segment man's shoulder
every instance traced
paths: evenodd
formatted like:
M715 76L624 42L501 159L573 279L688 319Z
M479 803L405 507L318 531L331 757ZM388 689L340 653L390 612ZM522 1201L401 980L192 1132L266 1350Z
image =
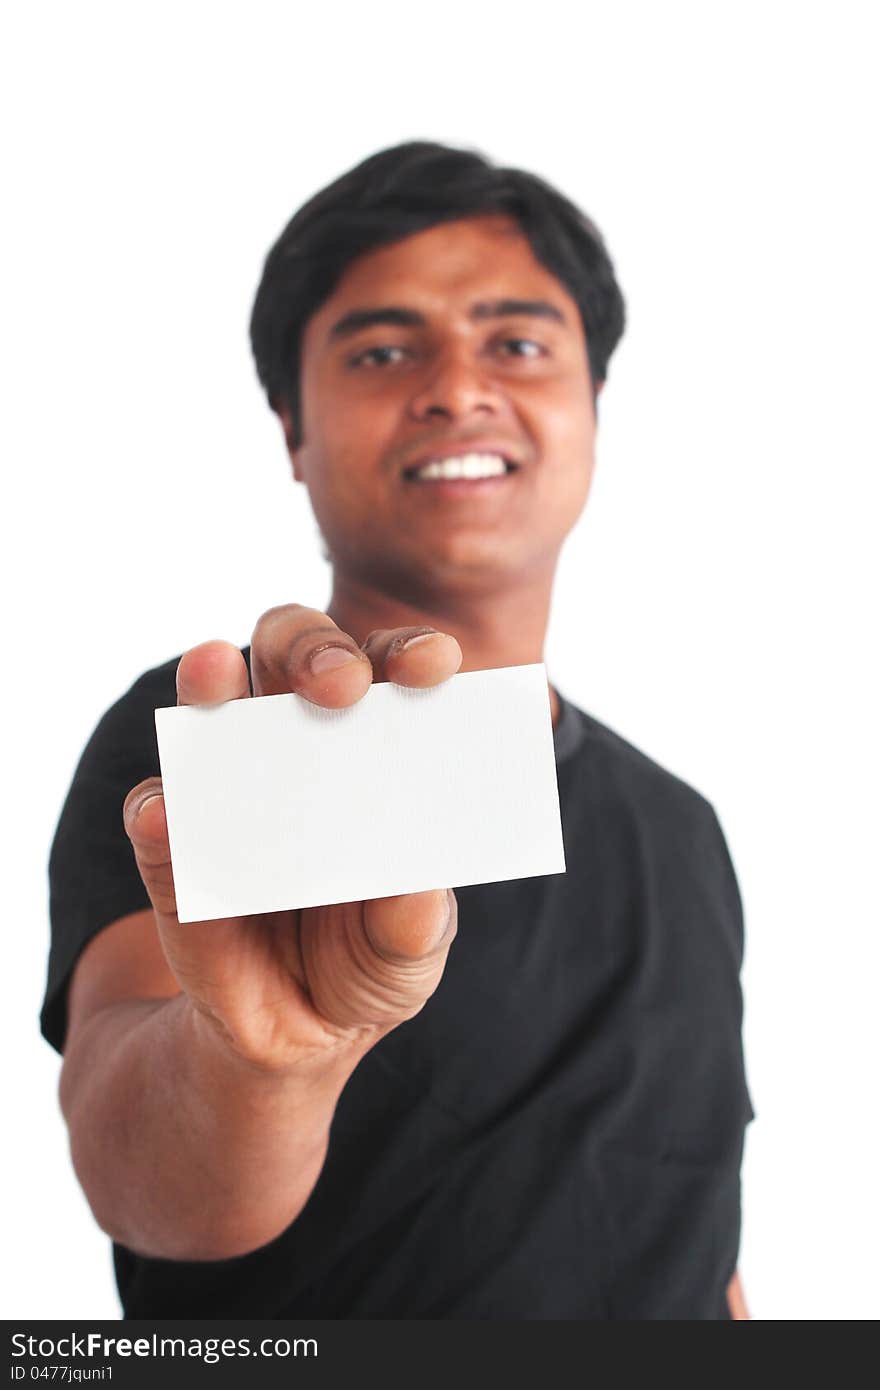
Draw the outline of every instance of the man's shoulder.
M144 671L134 680L123 698L149 698L155 693L160 693L164 696L169 691L174 691L176 697L176 671L183 652L166 661Z
M716 814L711 802L703 792L613 728L579 706L574 705L583 730L579 761L583 777L590 782L597 796L606 804L613 802L649 816L659 816L664 823L673 820L691 826L716 823Z
M589 824L590 834L602 841L607 857L619 853L621 862L631 866L653 862L666 886L675 883L677 894L684 885L698 885L701 896L716 895L720 908L715 920L723 923L740 958L743 940L743 914L736 873L723 827L712 801L698 789L596 717L575 706L583 727L577 771L581 816Z
M177 704L176 673L181 654L144 671L130 682L126 688L106 708L95 730L95 738L122 736L128 731L134 732L141 727L152 729L154 712L156 708Z

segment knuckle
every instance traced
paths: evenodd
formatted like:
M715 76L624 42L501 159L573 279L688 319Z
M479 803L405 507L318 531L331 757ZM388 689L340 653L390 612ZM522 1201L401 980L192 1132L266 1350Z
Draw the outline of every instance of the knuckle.
M251 645L253 649L257 649L265 643L268 633L277 623L278 614L282 611L281 607L274 607L263 612L258 618L253 630L251 638Z
M321 611L299 604L287 604L268 609L258 620L251 639L251 668L262 685L274 678L297 678L304 673L308 673L310 659L321 648L330 645L351 646L355 655L360 655L360 650L350 637L342 631Z
M274 606L264 611L258 619L253 630L251 641L252 645L262 646L267 643L271 644L273 637L278 631L288 629L293 622L303 613L316 611L306 609L303 605L296 603L290 603Z
M280 621L284 621L302 612L306 611L303 605L293 602L286 603L272 606L261 614L257 624L258 629L261 625L271 625Z

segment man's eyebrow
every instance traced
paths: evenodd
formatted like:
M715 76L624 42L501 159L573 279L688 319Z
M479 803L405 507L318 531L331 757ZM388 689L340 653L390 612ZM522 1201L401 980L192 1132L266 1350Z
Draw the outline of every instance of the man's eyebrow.
M531 316L555 320L563 324L567 322L566 317L558 307L549 301L506 298L498 300L478 303L472 306L468 316L475 320L508 316Z
M388 325L410 327L426 327L427 319L418 311L400 306L389 306L357 309L348 312L333 325L328 336L331 341L347 338L364 329L378 325ZM471 306L468 316L475 321L508 316L530 316L553 320L565 324L568 319L557 306L546 300L534 300L505 298L492 301L480 301Z

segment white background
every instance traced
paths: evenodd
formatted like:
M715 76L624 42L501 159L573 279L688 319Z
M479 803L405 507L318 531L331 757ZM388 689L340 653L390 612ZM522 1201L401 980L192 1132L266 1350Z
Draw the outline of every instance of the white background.
M4 1269L15 1274L5 1316L92 1318L119 1314L108 1250L71 1173L55 1092L59 1061L36 1031L48 938L45 868L49 842L77 758L100 713L146 668L214 635L245 644L262 609L292 599L322 608L330 592L305 489L292 483L278 428L255 383L245 328L262 256L303 199L371 152L412 137L466 145L549 178L593 216L606 235L629 307L629 324L600 403L597 476L586 514L564 551L545 659L561 690L705 793L719 809L746 904L745 1037L755 1119L747 1140L741 1270L753 1315L768 1319L872 1318L878 1314L877 974L875 568L878 445L876 75L870 4L458 4L427 7L387 2L380 6L164 4L21 4L7 9L1 76L4 133L3 404L6 793L6 1096Z

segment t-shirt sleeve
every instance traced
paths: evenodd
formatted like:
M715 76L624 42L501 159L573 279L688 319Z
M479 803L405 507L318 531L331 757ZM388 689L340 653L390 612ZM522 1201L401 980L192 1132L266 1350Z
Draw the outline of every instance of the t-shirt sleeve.
M59 818L51 848L48 869L51 937L46 986L40 1017L41 1033L58 1052L63 1052L67 1023L67 991L71 974L81 951L96 934L120 917L150 906L123 823L122 808L127 793L144 778L160 774L154 717L155 708L175 703L176 659L143 675L100 719L79 760Z
M727 905L726 920L731 959L728 977L729 1064L733 1090L739 1109L739 1121L743 1130L755 1117L747 1078L742 1029L744 1007L741 974L744 959L745 939L744 910L737 876L726 839L716 812L711 806L709 833L716 852L721 894Z
M744 1004L741 976L745 944L744 911L738 880L725 835L714 807L709 807L706 854L710 879L714 881L721 909L716 917L721 932L718 947L718 975L708 995L718 1023L714 1035L717 1071L711 1108L717 1125L720 1163L714 1170L711 1193L717 1211L728 1215L719 1222L719 1264L722 1274L722 1290L718 1318L730 1318L725 1290L737 1267L742 1223L741 1169L747 1126L755 1117L747 1075L742 1029ZM695 1044L710 1047L697 1034Z
M754 1114L746 1072L742 1033L743 997L740 975L744 952L744 914L737 878L718 815L707 800L680 796L668 813L659 854L643 887L649 899L632 984L635 1064L627 1103L609 1151L615 1165L602 1206L613 1233L608 1259L611 1306L636 1319L729 1318L725 1293L738 1262L741 1227L741 1168L746 1130Z

